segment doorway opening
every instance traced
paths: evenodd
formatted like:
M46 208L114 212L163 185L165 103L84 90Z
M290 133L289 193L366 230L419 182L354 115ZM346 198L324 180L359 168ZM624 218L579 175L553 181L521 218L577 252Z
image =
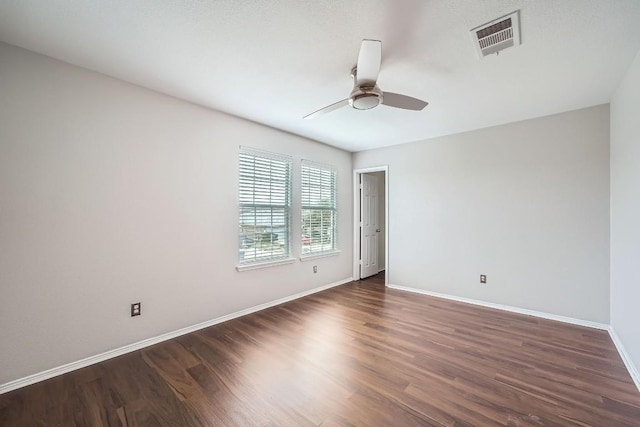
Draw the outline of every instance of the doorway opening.
M384 271L384 284L388 284L389 272L388 235L388 165L354 170L354 257L353 274L354 280L358 280L375 275Z

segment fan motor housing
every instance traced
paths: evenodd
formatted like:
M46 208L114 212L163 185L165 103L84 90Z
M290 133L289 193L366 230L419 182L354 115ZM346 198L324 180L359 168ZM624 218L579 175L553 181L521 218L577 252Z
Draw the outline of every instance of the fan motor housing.
M365 110L373 108L382 103L382 92L376 85L371 87L356 87L351 93L349 97L349 105L354 108L360 110Z

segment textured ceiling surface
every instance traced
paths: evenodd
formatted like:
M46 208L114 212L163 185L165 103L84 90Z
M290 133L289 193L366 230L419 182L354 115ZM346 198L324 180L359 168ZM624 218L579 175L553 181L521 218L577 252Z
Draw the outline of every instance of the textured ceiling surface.
M352 151L367 149L430 138L609 102L612 94L640 48L640 0L490 0L363 0L265 1L227 0L8 0L0 2L0 40L167 94ZM362 38L382 39L382 67L378 82L383 90L402 93L431 102L422 112L405 111L382 106L366 111L357 111L347 107L313 120L302 120L303 115L348 96L351 89L350 70L355 64ZM520 8L522 46L478 60L468 30Z

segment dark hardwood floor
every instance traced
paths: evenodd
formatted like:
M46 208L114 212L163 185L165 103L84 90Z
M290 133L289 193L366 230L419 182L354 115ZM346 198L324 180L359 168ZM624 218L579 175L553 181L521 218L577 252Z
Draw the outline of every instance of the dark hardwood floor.
M640 396L606 332L384 288L381 276L329 290L209 328L5 394L0 396L0 425L5 426L347 426L640 426Z

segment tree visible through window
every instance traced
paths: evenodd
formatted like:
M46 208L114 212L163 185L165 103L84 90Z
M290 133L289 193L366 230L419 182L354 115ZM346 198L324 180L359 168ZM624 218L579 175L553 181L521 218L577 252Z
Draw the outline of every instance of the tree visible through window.
M254 150L242 147L240 155L240 172L239 183L240 203L239 226L239 264L273 261L290 257L290 217L291 195L291 170L292 162L289 157Z
M313 255L336 250L336 227L337 223L336 192L336 170L330 167L303 160L301 171L302 234L301 238L302 248L302 255Z

